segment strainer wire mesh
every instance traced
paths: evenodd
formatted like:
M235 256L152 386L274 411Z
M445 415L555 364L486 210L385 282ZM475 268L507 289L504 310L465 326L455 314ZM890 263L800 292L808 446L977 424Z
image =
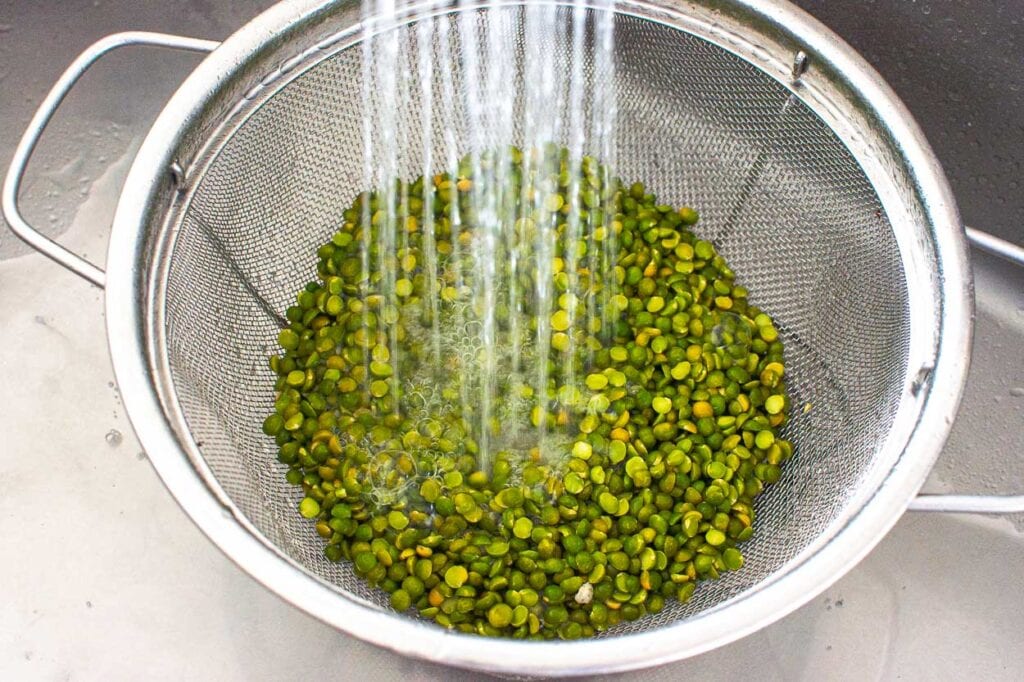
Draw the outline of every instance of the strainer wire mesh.
M700 235L714 240L755 302L776 317L786 349L787 373L795 414L787 433L798 449L781 480L757 500L756 534L743 547L746 567L700 587L687 605L670 601L663 613L618 627L611 635L653 627L716 606L780 572L835 523L864 476L878 465L878 445L890 429L906 371L909 331L906 280L892 229L868 178L841 140L788 89L730 52L678 29L633 16L616 16L616 68L612 85L618 101L617 174L625 180L643 180L664 203L693 205L701 211ZM368 588L347 563L328 562L312 526L295 512L302 491L286 483L273 443L259 429L264 416L273 410L273 377L265 362L274 351L281 315L298 289L315 276L313 252L341 223L341 213L362 190L362 117L381 102L363 103L359 45L349 44L331 54L317 53L270 97L256 99L225 124L221 143L209 152L177 223L163 295L168 359L177 399L193 436L218 485L266 539L300 565L348 595L387 608L385 593ZM394 105L408 145L407 159L417 159L429 143L436 158L447 157L441 125L456 132L457 154L468 152L464 109L458 103L425 141L420 131L421 100L415 95ZM448 64L456 91L465 87L459 22L450 13L431 20L449 23L448 62L436 42L434 64ZM553 28L544 45L556 73L568 73L565 37ZM476 11L481 22L488 11L510 12L514 42L522 49L521 7ZM413 51L417 42L410 25L396 28ZM418 170L412 163L402 174L414 178ZM591 11L562 7L559 12Z

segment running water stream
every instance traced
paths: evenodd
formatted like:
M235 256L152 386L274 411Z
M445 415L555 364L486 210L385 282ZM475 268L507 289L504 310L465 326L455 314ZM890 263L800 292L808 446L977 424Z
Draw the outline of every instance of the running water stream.
M613 323L598 287L581 301L573 293L599 268L611 269L615 247L607 187L615 160L614 39L612 0L576 1L572 4L496 2L483 9L470 0L460 0L454 11L407 23L411 4L400 0L363 0L363 186L377 189L378 202L362 201L362 223L376 227L363 233L362 267L380 272L379 287L363 279L362 298L379 296L379 316L390 325L410 277L423 275L422 329L407 331L421 349L416 370L404 371L406 346L394 332L363 359L368 378L374 361L389 362L394 371L388 378L395 411L422 408L428 415L440 400L461 413L479 468L490 472L496 452L521 452L552 462L566 454L577 431L567 416L580 400L591 336ZM407 248L409 233L418 229L422 237L418 263ZM454 194L448 215L436 218L432 206ZM439 397L433 384L456 375L458 390L447 388ZM364 315L362 335L380 334L370 317ZM580 185L595 176L595 188ZM560 374L557 390L552 371Z

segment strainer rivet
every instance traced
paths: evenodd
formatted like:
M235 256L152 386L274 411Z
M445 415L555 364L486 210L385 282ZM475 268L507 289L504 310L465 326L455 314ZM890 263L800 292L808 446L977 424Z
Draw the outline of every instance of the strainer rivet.
M910 388L912 395L917 396L930 378L934 367L926 365L919 369L912 383Z
M178 192L184 191L186 188L185 173L180 163L176 160L171 162L169 169L172 180Z
M802 49L795 54L791 70L791 76L793 84L799 84L802 77L809 67L809 59L807 54Z

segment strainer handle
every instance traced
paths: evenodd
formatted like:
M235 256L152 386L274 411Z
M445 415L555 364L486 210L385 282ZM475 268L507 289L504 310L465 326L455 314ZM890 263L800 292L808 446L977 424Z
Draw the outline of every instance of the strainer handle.
M979 495L957 494L922 494L912 500L907 510L911 511L961 513L998 514L1024 513L1024 495Z
M983 231L970 227L965 227L966 234L971 243L978 248L989 253L999 256L1020 266L1024 266L1024 248Z
M3 215L14 233L36 250L97 286L104 287L105 274L102 269L47 237L30 225L21 215L18 205L18 194L30 158L40 138L55 112L71 89L88 68L102 56L118 48L128 46L144 46L163 47L196 52L211 52L219 46L218 42L150 32L123 32L110 35L94 43L78 56L62 74L38 108L16 149L3 185L2 196Z
M999 514L1024 512L1024 495L977 495L955 494L921 494L911 502L908 509L912 511L927 511L969 513L982 513ZM1024 267L1024 248L982 231L967 226L966 233L970 241L978 248L1006 259Z

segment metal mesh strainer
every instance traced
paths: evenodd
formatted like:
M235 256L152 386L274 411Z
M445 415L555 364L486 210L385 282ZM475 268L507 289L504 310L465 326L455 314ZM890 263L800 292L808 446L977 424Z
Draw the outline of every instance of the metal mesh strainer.
M791 424L800 451L780 483L759 500L757 534L745 548L747 568L699 589L693 601L622 629L645 629L706 609L766 579L807 548L837 519L872 467L893 465L877 460L880 440L889 430L903 388L910 331L907 286L896 242L879 200L854 157L828 127L785 88L744 61L692 35L636 17L622 16L615 27L619 47L614 87L619 103L619 172L624 179L644 179L664 202L700 206L704 233L713 238L758 301L777 316L788 348L794 404L815 406ZM273 350L279 323L267 310L283 311L315 272L311 255L363 187L361 134L363 113L360 48L356 45L316 56L295 68L302 73L239 110L227 123L224 138L198 165L165 257L169 268L155 295L165 300L166 361L184 417L217 484L262 534L297 563L340 588L384 606L387 596L353 575L349 565L326 561L318 535L295 511L302 492L285 483L273 443L261 432L259 416L273 411L272 374L264 361ZM447 15L436 20L451 23L454 86L464 88L459 21ZM552 30L546 41L556 74L569 73L564 35ZM420 130L418 91L398 108L400 126L412 133ZM468 130L458 98L454 122L435 115L437 129L427 143L442 145L445 126ZM521 8L501 10L521 19L494 24L522 29ZM420 159L421 135L412 135L409 158ZM397 30L412 44L417 38L409 25ZM758 177L750 177L756 158L764 154ZM445 158L445 148L433 149L434 158Z
M169 487L200 526L246 570L297 605L346 631L411 655L482 669L557 674L641 667L704 651L773 621L823 589L863 556L895 521L924 479L943 441L962 386L969 340L969 287L960 225L937 164L905 112L874 74L830 34L799 11L774 2L624 2L616 7L617 174L643 180L667 203L696 205L704 233L715 241L757 303L769 309L780 324L794 404L813 406L793 419L788 435L798 448L781 481L758 499L758 532L745 546L746 567L699 588L693 600L605 634L605 638L630 637L626 642L522 643L461 636L397 615L345 565L328 562L314 529L295 513L298 491L286 483L260 421L272 408L272 376L265 364L279 330L277 314L314 272L310 256L362 188L362 92L357 5L305 0L273 8L215 51L172 99L138 155L119 206L108 264L108 321L118 381L139 435ZM519 36L523 8L425 3L406 8L397 29L401 40L415 42L415 21L450 22L453 85L465 85L457 11L509 13L505 26ZM444 135L419 136L419 103L414 97L397 105L396 116L409 125L411 160L427 145L442 159ZM557 74L567 73L564 36L553 29L545 44ZM456 101L453 116L436 122L457 131L457 153L467 152L465 114ZM802 77L790 67L802 50L814 66ZM78 271L100 283L103 275L79 264ZM206 50L200 41L160 43ZM558 12L594 12L579 2Z

